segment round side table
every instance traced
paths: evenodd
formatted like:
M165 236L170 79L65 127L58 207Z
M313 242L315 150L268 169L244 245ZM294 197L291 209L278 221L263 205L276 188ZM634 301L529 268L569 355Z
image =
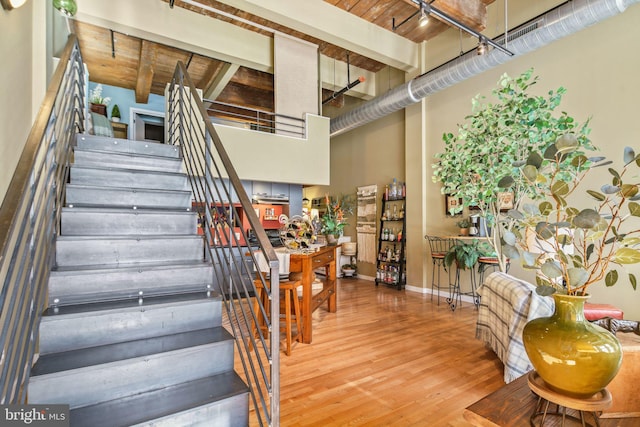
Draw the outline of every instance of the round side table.
M530 425L533 427L544 427L546 420L560 418L562 422L560 426L565 426L565 421L569 420L572 425L588 426L600 427L598 413L610 407L612 403L612 396L606 388L588 398L576 398L563 395L549 388L542 378L535 371L531 371L528 375L528 384L531 390L539 397L538 402L530 419ZM594 424L587 423L585 420L585 413L591 416ZM578 415L572 415L567 413L567 408L577 411ZM551 404L556 404L556 409L552 412L548 411Z

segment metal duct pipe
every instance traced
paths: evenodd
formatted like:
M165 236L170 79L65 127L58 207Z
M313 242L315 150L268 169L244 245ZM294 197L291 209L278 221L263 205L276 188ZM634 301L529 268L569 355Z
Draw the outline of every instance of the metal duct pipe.
M526 24L509 34L509 47L515 56L510 56L495 48L487 54L480 56L476 55L474 50L432 71L415 78L403 85L399 86L376 98L346 113L330 120L330 136L335 136L373 121L418 102L425 97L476 75L519 56L530 52L608 18L624 12L628 6L640 2L640 0L573 0L543 15L532 23Z

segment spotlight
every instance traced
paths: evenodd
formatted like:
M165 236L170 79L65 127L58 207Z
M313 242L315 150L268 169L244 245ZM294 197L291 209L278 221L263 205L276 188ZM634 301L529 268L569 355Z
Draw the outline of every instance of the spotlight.
M429 17L421 3L420 17L418 22L420 27L423 27L427 25L429 20Z
M488 51L488 46L486 42L486 40L485 42L481 36L479 39L479 43L477 47L477 55L483 55L487 53Z

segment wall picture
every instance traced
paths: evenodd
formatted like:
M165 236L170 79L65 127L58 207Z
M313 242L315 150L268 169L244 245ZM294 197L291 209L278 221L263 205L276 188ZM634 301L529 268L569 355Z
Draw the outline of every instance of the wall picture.
M454 216L457 215L462 215L462 209L463 203L462 199L451 195L445 195L445 214ZM459 212L452 213L451 210L454 209L460 209Z
M502 193L498 193L498 206L500 211L508 211L508 210L513 208L514 206L514 194L511 192L500 192Z

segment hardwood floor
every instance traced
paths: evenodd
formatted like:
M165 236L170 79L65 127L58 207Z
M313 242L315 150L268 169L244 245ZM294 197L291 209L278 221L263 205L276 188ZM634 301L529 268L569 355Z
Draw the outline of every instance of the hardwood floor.
M338 311L330 314L324 306L315 311L313 322L314 331L312 344L295 343L290 357L281 352L281 426L469 426L462 415L464 408L504 385L502 362L475 337L475 321L477 312L473 305L465 303L453 313L442 297L439 307L429 296L375 285L371 282L357 279L340 279L338 285Z

